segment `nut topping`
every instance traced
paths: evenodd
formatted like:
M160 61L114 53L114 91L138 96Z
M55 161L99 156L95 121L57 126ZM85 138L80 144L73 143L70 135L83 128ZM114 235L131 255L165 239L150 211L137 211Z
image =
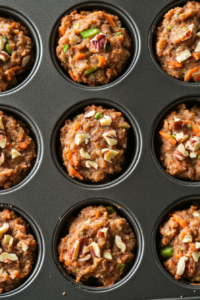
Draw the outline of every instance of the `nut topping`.
M96 50L96 51L100 52L98 51L105 49L106 45L106 38L105 34L101 33L99 33L90 41L92 45Z
M26 55L28 56L23 57L22 62L22 68L25 67L28 63L30 59L30 55Z
M119 152L111 149L103 148L101 152L104 153L104 160L110 163L112 163L112 159L119 154Z
M196 136L194 136L188 141L187 142L185 148L193 151L197 151L200 147L200 138Z
M79 255L83 255L84 253L83 252L85 251L83 251L86 244L87 237L82 237L81 239L80 237L79 243L80 241Z
M0 271L0 276L3 272L3 268L1 268Z
M194 252L193 251L192 256L195 262L198 262L198 260L200 256L200 252Z
M175 137L178 142L181 143L185 141L189 138L189 135L185 134L187 133L181 132L179 133L177 133Z
M101 120L100 118L100 122L101 126L109 126L112 122L112 118L109 116L104 116Z
M111 146L116 145L117 143L117 138L116 131L114 130L107 130L109 131L105 131L103 135L103 136L108 144Z
M11 57L6 53L8 52L2 51L0 51L0 60L3 60L1 61L5 62Z
M75 35L74 37L70 38L70 42L71 46L73 46L81 42L81 38Z
M193 240L192 235L188 235L190 234L186 235L185 236L182 241L184 243L191 243Z
M17 246L22 248L22 249L25 253L28 249L28 248L27 244L21 241L21 242L18 243Z
M86 119L91 117L94 116L95 112L95 110L90 111L87 115L86 113L85 117Z
M78 258L79 252L80 244L79 240L77 240L74 245L71 249L69 253L69 259L74 260L76 260Z
M0 153L0 165L2 165L5 159L4 158L4 153Z
M185 149L184 145L182 144L180 144L175 151L173 156L174 156L175 159L180 160L184 160L188 155L188 153Z
M98 243L94 242L93 242L89 245L89 249L92 255L99 258L101 257L100 253L100 249Z
M0 129L3 130L4 130L4 125L3 124L2 117L0 117Z
M85 159L91 159L91 156L82 148L81 147L80 153L81 157Z
M4 48L6 42L6 38L5 40L1 35L0 37L0 50L1 52Z
M7 144L7 140L4 138L0 138L0 146L1 148L5 148L6 144Z
M184 124L183 121L178 118L175 118L174 121L174 125L173 123L174 130L180 129L183 125Z
M103 257L109 260L112 260L111 250L105 250L103 254Z
M2 238L4 233L8 231L9 227L9 223L3 223L3 224L0 228L0 240Z
M196 211L194 211L193 214L194 217L200 217L200 214Z
M121 236L117 235L115 237L115 243L117 247L118 248L123 252L127 251L126 250L126 243L122 240Z
M85 257L81 258L79 258L79 261L86 261L90 259L91 258L91 254L87 254Z
M104 236L102 237L106 237L107 236L108 228L102 228L104 229L100 229L98 232L98 236L99 234L100 233Z
M5 253L0 254L0 262L9 263L11 261L16 261L18 260L18 256L17 258L16 254L9 253L3 252Z
M200 243L198 242L196 242L195 247L196 249L200 249Z
M200 51L200 41L199 41L196 48L195 48L194 52L196 52Z
M85 141L85 140L90 138L89 134L78 134L80 133L76 134L75 139L76 146L77 145L79 145Z
M183 50L185 51L178 52L176 55L176 60L180 63L188 58L192 55L189 50Z
M86 162L86 167L88 168L92 168L97 169L98 168L98 164L92 161L88 160Z
M184 256L180 258L178 262L177 269L177 275L181 275L180 276L184 273L185 267L185 261L189 260L188 259L188 257Z
M13 243L13 237L9 235L4 235L4 243L7 244L12 245Z
M21 155L21 153L20 153L15 149L11 149L10 155L11 153L11 158L13 159Z

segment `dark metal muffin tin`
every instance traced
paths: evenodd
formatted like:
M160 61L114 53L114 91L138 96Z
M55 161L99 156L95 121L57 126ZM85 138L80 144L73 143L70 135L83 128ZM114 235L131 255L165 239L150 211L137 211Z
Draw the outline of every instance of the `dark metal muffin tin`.
M155 143L158 121L168 110L179 102L197 103L200 98L200 84L185 83L170 77L163 72L156 62L153 50L153 30L164 13L172 7L185 4L187 1L150 0L121 0L96 1L62 0L58 1L2 0L0 4L0 15L20 20L29 30L35 45L36 60L33 69L23 83L14 89L0 94L0 109L25 121L36 141L38 154L35 166L27 178L21 183L11 189L0 191L0 203L22 215L28 222L38 243L38 259L31 275L23 285L11 292L1 294L0 298L5 299L25 300L66 299L74 300L113 299L180 299L181 295L185 299L200 299L200 287L177 281L164 269L158 259L156 239L159 223L169 210L177 208L180 201L189 206L195 201L200 201L200 183L190 183L170 177L160 165L156 154ZM118 213L127 218L136 235L138 243L135 262L126 275L111 287L101 288L76 283L64 270L58 260L57 245L65 229L67 218L73 213L87 205L112 204L118 208ZM118 15L129 32L134 46L131 63L123 75L106 86L90 87L73 82L60 68L55 56L56 31L60 20L63 16L77 8L92 10L99 7ZM91 103L114 108L123 112L126 119L131 125L128 144L127 163L124 171L107 184L86 184L70 178L63 167L58 155L58 139L59 129L66 117L71 117Z

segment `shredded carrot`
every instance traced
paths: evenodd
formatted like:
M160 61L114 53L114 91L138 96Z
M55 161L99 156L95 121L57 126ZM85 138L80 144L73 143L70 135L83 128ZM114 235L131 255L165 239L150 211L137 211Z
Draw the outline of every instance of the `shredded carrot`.
M82 54L80 53L76 55L75 59L77 60L82 59L86 57L86 54Z
M16 23L14 21L12 24L13 29L16 25Z
M26 141L19 143L19 147L22 149L26 149L30 142L31 141L27 140Z
M72 71L70 69L69 73L71 77L74 81L76 81L76 77L74 76Z
M10 184L5 184L4 187L6 189L10 188Z
M105 65L106 61L104 56L99 56L99 62L98 67L103 67L101 66Z
M186 126L189 124L193 124L193 122L189 120L185 120L184 123L185 127Z
M9 139L6 137L5 137L7 141L6 146L10 146L10 144L11 144Z
M177 252L180 250L176 249L178 250L175 250L174 255L175 260L178 262L181 257L183 256L182 252Z
M101 212L96 212L95 216L96 214L96 218L99 218L101 214L99 213Z
M65 260L65 265L68 266L72 263L68 260Z
M73 155L73 151L70 151L67 156L67 158L72 165L74 165L74 163L72 159Z
M74 130L77 131L78 131L78 130L80 127L80 123L76 123L74 126Z
M194 76L194 81L198 81L199 83L200 79L200 75L196 76Z
M109 25L116 27L116 25L111 16L106 14L104 14L104 15L109 23L111 24Z
M188 225L186 221L182 219L183 218L178 215L174 214L172 215L176 221L180 224L182 228L186 227Z
M59 28L59 30L64 37L65 34L65 30L63 28Z
M70 14L77 14L77 10L75 10Z
M163 137L169 140L169 142L175 145L176 144L176 140L169 134L166 133L162 131L159 131L159 134Z
M81 180L83 180L83 177L73 168L71 168L71 171L72 175L73 175Z
M199 60L200 58L200 52L196 52L198 53L193 53L192 56L196 59L194 60Z
M196 67L188 71L185 76L184 81L189 81L193 73L194 73L199 69L199 65L198 67Z
M61 253L59 257L59 261L62 262L63 262L63 254Z
M178 68L182 67L182 64L179 63L175 60L170 60L172 61L168 61L168 65L169 63L173 69L174 68L178 67Z
M16 66L6 71L6 75L7 75L9 81L11 81L12 78L11 73L21 68L18 66Z
M192 130L195 135L198 136L199 136L200 132L199 126L195 124L193 124Z

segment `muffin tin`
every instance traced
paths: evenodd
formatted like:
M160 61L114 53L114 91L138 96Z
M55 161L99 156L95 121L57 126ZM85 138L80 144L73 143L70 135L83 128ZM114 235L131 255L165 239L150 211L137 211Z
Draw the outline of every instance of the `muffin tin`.
M2 299L8 298L18 300L31 299L81 299L117 299L178 299L182 298L200 299L200 286L178 281L169 275L158 260L156 242L157 231L161 220L168 211L177 207L180 201L189 206L194 201L200 201L200 183L190 183L170 177L160 165L157 158L155 143L158 121L168 110L179 102L197 103L200 98L200 85L196 83L185 83L174 79L163 73L156 61L153 49L153 30L158 21L165 12L172 7L185 4L187 1L147 0L122 1L114 0L93 2L76 0L56 1L1 0L0 15L12 17L25 25L33 39L35 45L36 59L33 69L25 80L16 88L0 94L0 108L25 121L37 143L37 158L34 168L26 179L11 189L0 191L0 205L14 209L28 221L38 242L38 260L31 275L23 285L12 291L0 295ZM64 270L58 260L56 249L69 215L89 204L97 205L102 204L108 205L112 204L118 208L118 213L127 218L136 235L138 242L136 259L132 267L122 279L111 287L101 288L76 283ZM134 45L131 63L123 75L106 86L98 87L90 87L73 82L61 69L55 57L56 32L61 18L67 13L79 8L92 10L98 7L118 15L129 32ZM92 103L114 108L123 112L126 119L132 126L129 136L126 168L108 184L86 184L70 178L63 167L57 152L59 129L67 117L71 117Z

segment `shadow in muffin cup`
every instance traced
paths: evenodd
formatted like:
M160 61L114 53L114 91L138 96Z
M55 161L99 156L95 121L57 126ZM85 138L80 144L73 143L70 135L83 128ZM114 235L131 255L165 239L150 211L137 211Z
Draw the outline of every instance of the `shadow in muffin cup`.
M18 293L22 291L26 288L32 283L39 273L43 263L44 257L44 243L41 231L40 230L35 223L25 212L18 208L12 205L8 204L0 203L0 211L4 210L2 209L7 209L15 212L17 216L22 217L29 225L30 230L30 234L32 234L35 239L37 243L36 256L36 260L31 272L30 273L24 280L22 284L16 288L8 292L4 292L0 294L0 298L2 298L5 296L14 296Z
M198 86L200 83L198 82L186 82L176 78L166 73L162 68L158 60L157 61L156 50L156 36L155 32L157 27L158 27L160 22L162 21L165 14L170 10L176 7L182 7L189 1L187 0L183 0L185 1L180 0L182 1L174 1L169 4L162 9L158 14L154 20L150 27L148 38L148 46L150 55L155 65L158 69L165 77L174 81L174 83L179 83L185 85L194 86Z
M200 96L190 96L192 97L182 98L179 100L174 102L165 108L157 115L150 135L151 139L150 143L151 147L150 151L154 161L163 174L171 181L184 185L191 186L198 186L200 185L200 181L194 181L183 179L177 178L169 174L161 164L159 159L160 155L160 148L162 144L160 140L159 130L161 130L163 123L163 121L167 114L171 111L177 108L179 104L186 104L186 110L188 107L188 109L196 105L200 107Z
M64 78L75 85L75 86L90 90L101 90L112 86L116 84L127 76L131 71L137 62L140 50L140 42L139 33L137 29L136 25L132 19L126 14L114 6L103 2L88 2L82 4L73 6L68 10L63 13L56 22L51 34L50 44L50 48L51 56L55 66ZM93 87L86 85L88 84L74 82L68 74L66 70L62 67L58 59L56 54L56 50L58 39L58 31L61 24L61 21L64 16L68 15L76 9L78 13L81 11L92 11L96 9L103 10L114 15L118 16L120 21L122 21L122 27L126 28L127 31L132 41L132 45L131 58L127 65L118 77L114 79L109 83L105 85L102 85Z
M176 280L165 268L163 264L163 260L160 254L160 238L161 236L159 231L159 227L166 221L167 221L169 213L174 211L181 210L189 209L191 205L195 205L195 203L199 205L200 205L200 196L194 196L179 200L175 202L166 208L161 214L157 220L153 229L152 236L152 249L154 258L156 262L156 263L160 269L165 275L165 276L176 284L181 286L184 287L192 289L200 289L200 282L199 284L195 283L191 283L188 279L188 281L184 280Z
M15 191L21 187L29 181L34 175L38 169L40 165L42 158L43 153L42 138L39 130L35 124L25 115L20 111L19 110L9 106L0 105L0 110L4 112L5 114L13 116L17 121L19 120L23 122L30 131L30 137L34 140L36 147L36 158L31 170L30 171L24 179L19 183L7 189L0 189L0 195L14 191Z
M71 208L61 217L59 222L54 232L52 243L52 248L54 260L57 266L62 274L68 281L72 283L79 288L81 288L84 290L95 291L101 292L119 287L132 277L136 272L139 266L142 259L144 247L144 242L143 238L142 231L138 222L133 214L120 204L112 200L104 199L98 198L100 199L91 199L85 200L76 205ZM127 268L125 272L118 282L114 283L112 286L106 287L98 284L97 280L86 281L81 283L76 282L75 276L68 274L63 265L59 260L58 250L58 246L62 238L68 234L67 225L71 217L76 217L81 210L86 207L91 205L92 206L98 206L102 205L106 207L107 206L113 206L119 216L124 217L127 221L129 223L130 227L135 235L136 239L135 257L131 265Z
M82 101L68 109L60 118L55 126L53 131L51 145L53 158L58 168L64 176L74 183L84 187L93 188L104 188L108 187L117 183L126 177L135 167L138 161L141 148L141 138L139 129L137 123L129 113L123 108L119 105L111 101L106 100L94 99L95 100ZM122 168L122 171L116 174L111 175L109 182L105 183L91 183L80 181L69 176L67 170L63 164L60 145L60 130L64 125L65 121L68 119L72 120L75 116L79 114L84 113L84 108L93 104L97 106L102 106L108 109L114 109L117 111L122 113L126 120L131 126L128 132L128 136L127 149L125 152L125 164Z
M33 65L31 69L24 72L20 75L18 79L19 83L14 87L13 88L3 92L0 92L0 96L5 96L3 95L9 94L16 91L22 87L29 82L34 74L37 70L39 66L41 51L41 43L38 35L37 30L31 22L30 20L29 20L19 12L13 9L8 7L0 6L0 16L3 17L7 18L11 18L15 21L19 22L27 29L28 33L28 35L31 39L33 43L34 61Z

